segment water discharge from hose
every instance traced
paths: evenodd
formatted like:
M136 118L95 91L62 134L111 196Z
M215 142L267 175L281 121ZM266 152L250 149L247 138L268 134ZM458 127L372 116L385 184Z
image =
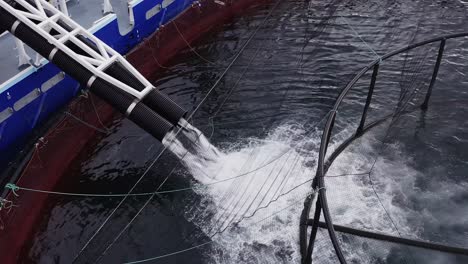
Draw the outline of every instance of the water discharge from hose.
M222 154L216 147L212 145L207 137L198 129L187 122L182 118L180 123L184 124L182 132L194 145L198 153L209 159L214 159L219 158Z
M181 127L181 133L186 139L186 146L177 137L177 133L173 131L169 132L164 138L162 142L164 146L168 148L184 165L187 168L192 171L194 178L201 183L205 184L213 181L216 174L208 173L205 170L208 165L220 164L220 158L224 155L218 148L211 144L209 140L200 130L193 126L184 119L181 119L179 123Z

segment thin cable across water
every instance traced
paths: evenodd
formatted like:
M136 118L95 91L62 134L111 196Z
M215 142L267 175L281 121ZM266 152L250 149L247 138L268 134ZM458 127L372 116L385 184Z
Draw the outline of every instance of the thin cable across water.
M248 45L253 39L259 30L265 23L269 18L280 2L280 0L278 0L262 22L254 31L249 38L244 44L237 54L234 58L207 93L205 97L201 100L197 106L188 117L187 120L191 120L194 115L199 109L206 100L211 93L218 85L243 52ZM106 219L92 236L82 248L74 259L74 263L78 258L84 251L90 243L102 229L107 223L117 210L130 195L126 195L122 200ZM115 238L111 243L102 253L99 257L97 261L98 261L126 230L136 218L149 203L155 195L153 193L138 211L135 215L130 221L121 231ZM164 147L163 151L158 155L143 174L134 185L129 192L129 194L132 192L159 159L167 147ZM156 190L156 192L160 190L172 173L169 174L162 183ZM176 134L179 134L181 130L178 130Z

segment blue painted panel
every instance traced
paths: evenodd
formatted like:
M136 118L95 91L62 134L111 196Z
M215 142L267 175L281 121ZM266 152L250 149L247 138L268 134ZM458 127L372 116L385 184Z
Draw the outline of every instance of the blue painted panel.
M67 75L65 78L33 101L21 109L13 113L7 120L0 124L0 167L7 161L12 159L16 152L24 143L28 136L34 128L48 117L52 113L70 101L76 94L78 90L79 84ZM113 18L95 32L95 35L117 51L124 55L143 40L154 32L163 24L174 18L193 3L195 0L176 0L166 8L162 8L159 12L147 20L146 15L148 11L158 5L162 5L163 0L144 0L133 7L135 24L132 30L124 36L120 34L116 17ZM31 73L24 78L21 77L15 80L15 84L0 93L0 112L9 107L13 108L14 103L35 89L39 88L42 84L60 72L60 70L54 65L49 63L44 66Z
M163 19L162 24L165 24L174 18L178 15L189 6L190 6L193 1L181 0L176 0L166 8L165 14Z
M143 1L133 9L135 16L135 32L136 30L142 39L150 35L160 27L163 14L162 9L155 15L148 20L146 20L146 13L157 5L161 6L163 0L158 0L154 1Z

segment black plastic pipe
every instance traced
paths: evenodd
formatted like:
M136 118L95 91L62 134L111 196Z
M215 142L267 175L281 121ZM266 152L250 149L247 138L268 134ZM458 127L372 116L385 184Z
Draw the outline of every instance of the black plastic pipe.
M66 73L82 84L88 87L91 91L111 105L121 113L127 114L128 118L157 139L162 141L164 137L173 127L171 123L149 108L144 103L136 101L134 97L97 76L93 82L89 83L94 76L92 72L62 51L57 49L53 57L51 54L55 47L39 34L24 24L20 22L12 33L21 40L26 43L43 57L47 58ZM10 31L17 20L17 18L2 8L0 8L0 25L5 29Z
M430 97L431 97L433 87L435 84L442 59L444 52L446 41L446 39L442 39L440 45L437 58L432 77L431 78L430 84L424 101L422 105L421 104L421 109L426 110L427 110Z
M6 31L8 31L8 27L4 23L0 23L0 35L4 33ZM13 0L4 0L4 2L5 2L11 6L14 7L16 6L16 2Z
M416 247L425 249L434 250L447 253L463 255L468 256L468 248L464 248L451 246L432 242L425 241L394 236L376 232L372 232L365 230L339 225L334 224L334 229L339 232L366 238L389 242L404 245ZM327 228L327 224L319 220L319 228ZM307 225L313 225L315 221L312 219L307 220Z
M166 95L155 89L154 89L145 96L142 101L151 109L165 118L175 126L178 125L180 119L186 116L187 112ZM104 72L118 80L139 91L142 91L145 87L137 78L118 62L115 62L107 68ZM95 51L99 52L98 47L90 40L83 36L77 36L78 39ZM83 50L71 42L67 42L67 46L77 53L83 52ZM70 26L62 21L58 20L57 23L66 30L71 31L72 29ZM46 13L51 16L50 11L45 10Z
M381 64L375 64L374 67L370 85L369 88L368 93L363 111L361 118L360 124L357 130L356 134L358 135L362 135L363 129L365 125L368 109L369 109L373 94L379 70L379 65Z
M150 108L162 116L174 125L178 124L180 119L184 117L187 113L187 112L166 95L156 89L152 89L143 99L142 102ZM106 69L105 72L111 76L139 91L142 91L145 87L136 77L123 67L120 63L116 62Z

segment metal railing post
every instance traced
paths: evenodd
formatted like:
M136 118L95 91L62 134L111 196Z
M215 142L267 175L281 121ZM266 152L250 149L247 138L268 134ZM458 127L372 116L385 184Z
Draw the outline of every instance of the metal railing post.
M312 264L312 256L314 245L315 240L318 229L318 222L319 222L322 209L322 199L320 194L322 190L323 184L324 170L324 162L329 143L331 137L331 133L333 129L336 116L336 111L333 110L328 118L322 135L320 147L319 152L319 156L317 164L317 169L315 177L312 183L312 188L317 191L317 198L315 211L314 216L314 222L305 253L307 255L302 259L303 264Z
M318 231L318 227L322 209L320 197L317 197L316 206L314 216L314 221L312 227L311 233L309 239L308 245L306 251L306 257L303 262L303 264L311 264L312 262L312 257L316 236Z
M311 264L316 235L318 228L326 228L328 232L337 257L341 264L347 263L340 246L341 246L337 237L328 205L325 184L325 175L332 163L352 142L364 133L372 128L393 117L393 115L387 115L366 125L367 114L372 100L381 61L388 59L402 53L428 44L440 42L440 45L430 84L424 102L420 107L424 109L428 107L428 103L430 99L433 87L435 84L445 48L446 40L462 37L468 37L468 32L464 32L435 38L413 44L386 54L378 60L372 62L363 68L347 85L341 92L336 100L330 117L328 118L322 135L316 174L311 187L318 193L314 218L304 222L303 219L309 217L312 200L309 196L301 217L301 245L302 263ZM338 109L349 92L355 85L371 68L373 68L373 73L366 101L359 126L355 134L341 143L338 147L334 149L332 154L326 159L327 150ZM320 218L323 213L324 222L318 222L318 226L316 220ZM308 226L313 226L310 235L308 235Z
M426 110L428 107L429 100L431 96L433 87L436 81L436 80L440 66L444 51L446 41L445 37L443 40L442 38L440 45L437 60L434 69L430 84L426 95L424 103L421 105L421 109Z
M317 164L317 171L316 176L318 189L316 190L318 193L318 197L317 201L320 203L325 221L327 225L328 232L337 256L339 260L340 264L345 264L347 263L345 259L340 246L333 227L333 223L330 214L326 197L326 191L324 179L324 164L329 143L331 138L331 134L334 126L337 113L336 108L334 109L329 117L325 126L324 132L322 136L319 153L319 156ZM312 248L308 251L312 253ZM315 218L319 221L318 217Z
M373 72L371 81L367 97L363 112L360 123L359 127L357 129L356 135L360 136L362 133L364 128L368 110L372 99L374 88L375 86L380 64L378 63L379 64L375 64L373 68Z

